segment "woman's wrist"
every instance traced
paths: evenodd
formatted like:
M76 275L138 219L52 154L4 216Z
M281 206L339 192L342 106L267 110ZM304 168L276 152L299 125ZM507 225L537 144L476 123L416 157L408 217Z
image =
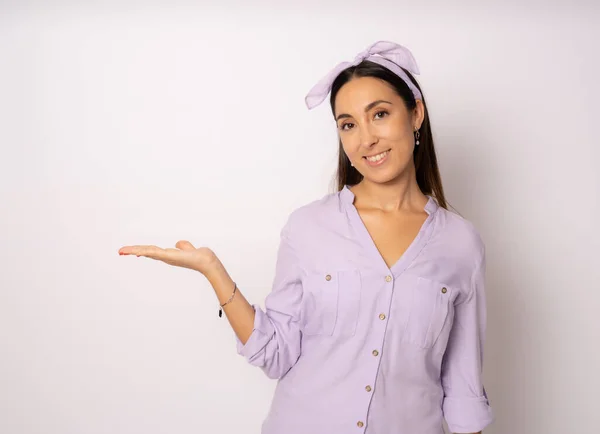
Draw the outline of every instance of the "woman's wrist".
M207 278L209 282L218 293L220 288L229 287L233 288L232 284L233 282L225 268L218 258L215 258L215 262L209 265L202 274Z
M210 257L203 262L201 269L197 269L200 273L206 276L209 280L224 271L224 266L216 255L216 254L212 253Z

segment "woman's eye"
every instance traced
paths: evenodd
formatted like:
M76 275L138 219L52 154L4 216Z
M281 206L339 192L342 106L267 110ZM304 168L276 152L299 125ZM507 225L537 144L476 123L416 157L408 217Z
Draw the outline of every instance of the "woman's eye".
M380 116L379 119L380 119L385 116L388 115L388 112L383 110L378 112L375 115L376 119L379 115Z
M349 129L354 125L351 123L346 123L341 126L342 131L343 130L347 130ZM349 128L346 128L347 127Z

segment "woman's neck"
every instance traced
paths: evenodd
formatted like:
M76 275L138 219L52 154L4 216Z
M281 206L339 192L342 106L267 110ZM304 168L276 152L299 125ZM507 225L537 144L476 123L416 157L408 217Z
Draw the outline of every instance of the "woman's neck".
M378 209L385 212L422 210L425 206L428 200L427 196L422 193L415 180L408 182L401 180L388 183L377 183L364 179L360 183L350 188L355 196L355 201L354 203L357 208L369 208Z

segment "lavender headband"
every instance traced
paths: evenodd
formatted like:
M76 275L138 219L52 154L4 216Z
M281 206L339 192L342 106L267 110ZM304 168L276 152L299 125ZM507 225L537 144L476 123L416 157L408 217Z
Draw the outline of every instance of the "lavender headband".
M414 85L402 68L406 69L413 74L419 74L419 70L415 60L411 52L406 48L398 44L387 41L380 41L373 44L363 51L358 54L352 62L344 62L340 63L316 84L306 96L305 101L308 108L311 109L322 103L330 92L333 82L341 72L349 67L359 65L364 59L378 64L390 70L400 77L408 86L416 99L422 99L421 93L418 88Z

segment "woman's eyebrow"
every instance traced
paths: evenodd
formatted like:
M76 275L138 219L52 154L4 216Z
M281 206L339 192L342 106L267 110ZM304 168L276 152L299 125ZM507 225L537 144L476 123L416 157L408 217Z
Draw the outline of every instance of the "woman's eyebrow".
M365 107L364 111L367 112L377 105L381 103L386 103L391 105L392 103L388 101L384 100L377 100L370 103ZM336 122L343 118L347 118L352 117L348 114L342 113L343 114L339 114L336 118Z

